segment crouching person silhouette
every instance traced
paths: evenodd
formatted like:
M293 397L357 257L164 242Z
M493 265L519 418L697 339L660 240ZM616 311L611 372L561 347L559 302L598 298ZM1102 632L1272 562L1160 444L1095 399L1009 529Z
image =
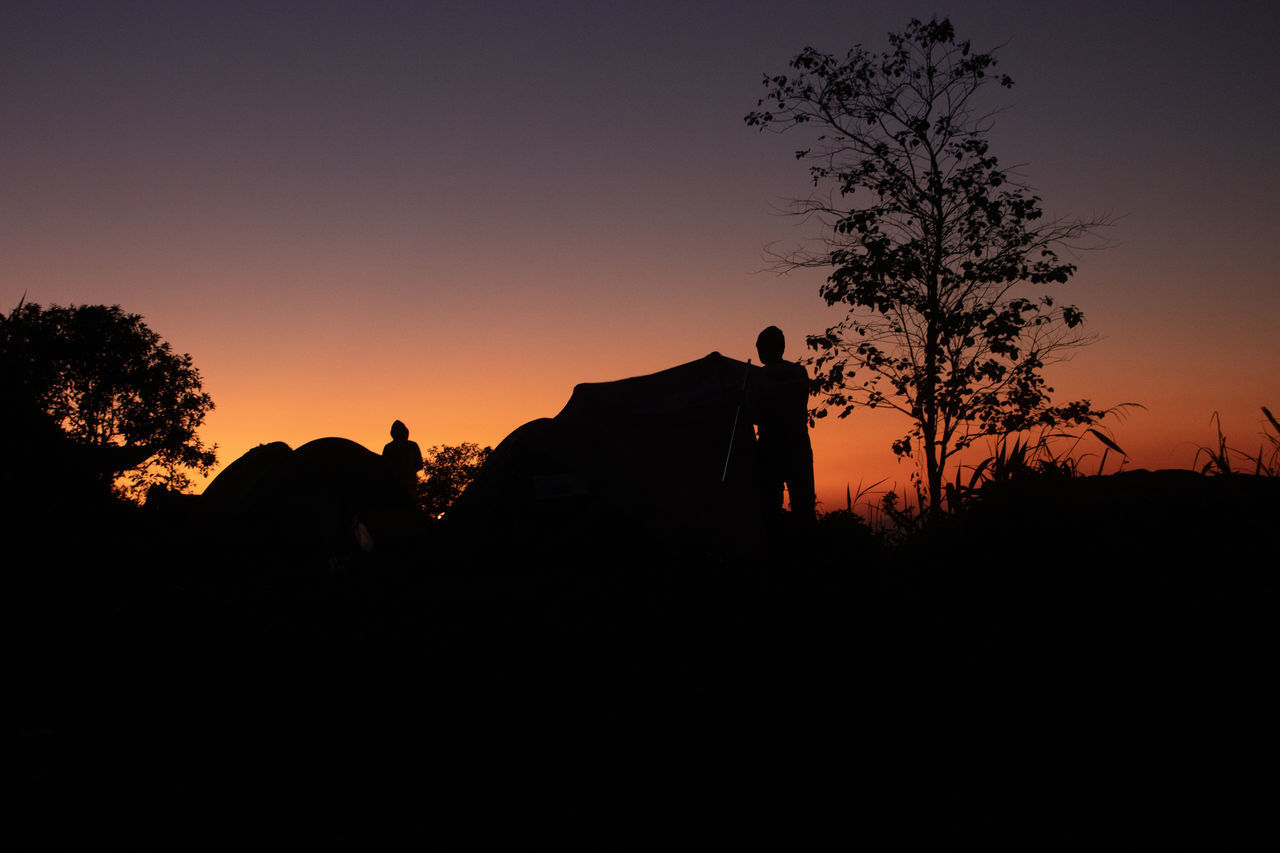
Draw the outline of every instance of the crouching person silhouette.
M789 496L792 519L803 524L815 521L815 493L812 452L808 430L808 409L809 377L804 365L784 360L785 338L780 328L771 325L759 334L756 344L758 355L763 365L758 374L752 416L757 429L757 447L760 469L762 498L767 512L775 516L782 512L784 486Z
M395 420L390 431L392 441L386 444L382 451L382 456L387 462L400 488L402 498L407 502L413 503L416 498L417 474L423 467L423 458L418 444L410 440L408 427L401 420Z

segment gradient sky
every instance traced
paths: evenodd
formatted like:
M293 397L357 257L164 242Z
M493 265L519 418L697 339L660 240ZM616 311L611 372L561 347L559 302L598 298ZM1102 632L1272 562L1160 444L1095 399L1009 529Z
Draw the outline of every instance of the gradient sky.
M1136 468L1187 467L1215 434L1209 418L1217 410L1231 442L1256 451L1263 404L1280 410L1280 109L1280 7L1268 2L1165 3L1065 2L581 2L0 2L0 305L119 303L194 360L217 406L203 432L226 464L257 443L342 435L379 450L393 418L404 419L421 446L468 441L494 445L523 422L558 412L576 384L649 373L717 351L745 360L762 326L782 326L796 357L803 337L835 319L817 295L820 271L781 277L762 271L764 245L803 236L776 208L808 188L797 137L764 135L744 125L766 72L779 73L803 46L841 53L857 43L876 50L911 17L947 16L976 49L999 48L1000 69L1017 80L993 135L993 152L1036 187L1051 214L1115 214L1112 249L1084 254L1063 298L1080 306L1101 341L1047 374L1061 401L1083 396L1103 407L1132 400L1148 407L1111 426ZM830 509L842 504L845 484L908 481L887 447L908 425L890 412L860 412L845 422L822 421L813 433L819 494Z

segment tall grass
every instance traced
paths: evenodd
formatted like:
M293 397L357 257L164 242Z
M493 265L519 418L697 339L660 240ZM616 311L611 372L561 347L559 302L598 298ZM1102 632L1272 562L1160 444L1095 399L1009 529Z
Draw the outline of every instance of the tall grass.
M948 509L953 512L958 511L984 487L1031 476L1069 478L1103 474L1112 453L1119 457L1118 472L1128 463L1128 455L1101 421L1097 425L1088 427L1076 434L1044 428L1037 433L1024 433L1000 436L995 439L986 458L973 465L958 467L954 482L947 484ZM1139 403L1123 403L1105 410L1103 416L1123 421L1131 408L1146 408ZM1086 440L1092 440L1101 445L1101 451L1080 452ZM1094 470L1091 460L1096 458L1098 466Z
M954 480L946 485L946 515L956 515L977 498L983 488L1031 477L1068 479L1103 475L1112 464L1111 474L1122 472L1129 458L1110 430L1099 423L1074 434L1052 430L995 437L987 456L974 464L958 466ZM891 541L907 539L927 525L926 500L915 478L910 487L892 488L874 501L867 496L885 481L846 490L846 506L839 514L864 516L867 525ZM1200 446L1191 468L1205 475L1244 473L1280 478L1280 421L1263 405L1264 424L1258 451L1252 455L1228 444L1217 411L1210 420L1217 426L1215 446ZM1103 413L1122 421L1132 408L1146 408L1134 402L1117 405Z
M1262 406L1261 410L1265 418L1259 450L1256 454L1251 454L1228 445L1222 427L1220 415L1216 410L1210 418L1216 429L1216 446L1200 446L1191 466L1206 475L1229 475L1235 473L1250 473L1261 476L1280 477L1280 423L1266 406Z
M975 464L957 466L954 481L945 484L945 515L955 515L976 498L983 488L1031 476L1070 478L1103 474L1112 459L1120 459L1114 471L1122 471L1129 457L1106 426L1099 423L1076 434L1045 428L1036 433L1020 433L994 437L986 457ZM889 489L876 501L867 500L865 504L867 524L891 540L907 539L925 527L929 514L925 509L927 503L919 478L913 477L910 487ZM856 495L847 487L845 512L850 512L883 480L864 488L860 485ZM1123 403L1106 410L1103 416L1123 420L1132 408L1146 408L1136 403ZM1086 442L1095 443L1100 449L1086 449Z

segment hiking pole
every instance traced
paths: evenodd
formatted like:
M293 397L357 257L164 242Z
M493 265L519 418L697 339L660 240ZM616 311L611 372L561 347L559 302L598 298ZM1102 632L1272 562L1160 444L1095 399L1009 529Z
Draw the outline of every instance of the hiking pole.
M736 436L736 431L742 407L742 399L740 398L736 411L725 463L722 475L722 482L725 482L734 443ZM751 364L751 359L748 359L741 390L741 394L745 396L745 391L749 375L749 371Z

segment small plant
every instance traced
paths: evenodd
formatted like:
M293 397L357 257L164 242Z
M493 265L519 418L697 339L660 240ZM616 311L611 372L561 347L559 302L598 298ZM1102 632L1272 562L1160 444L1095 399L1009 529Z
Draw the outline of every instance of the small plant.
M817 543L821 546L831 547L833 552L846 548L852 540L867 543L876 543L880 540L879 536L861 515L849 509L839 509L819 515L814 530Z
M1266 421L1262 435L1263 441L1256 455L1251 455L1228 445L1222 427L1219 413L1215 411L1210 419L1216 428L1216 447L1200 446L1193 461L1193 468L1206 475L1226 475L1245 472L1233 466L1232 457L1237 459L1236 465L1243 465L1246 470L1251 462L1254 475L1273 477L1280 476L1280 423L1266 406L1260 408ZM1269 425L1271 432L1265 430Z
M900 498L896 491L889 491L882 496L879 508L884 517L892 523L892 528L885 528L886 538L891 541L905 541L923 530L932 515L926 509L929 505L920 484L915 482L915 506Z

